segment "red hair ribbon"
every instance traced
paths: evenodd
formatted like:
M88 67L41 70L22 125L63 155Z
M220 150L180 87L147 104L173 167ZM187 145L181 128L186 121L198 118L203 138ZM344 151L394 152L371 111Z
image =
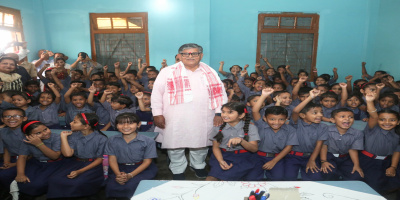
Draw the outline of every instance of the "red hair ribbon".
M99 91L95 93L94 96L98 96L100 92Z
M222 132L221 128L219 131L220 132Z
M331 92L335 92L333 90L329 90Z
M28 123L23 127L22 131L24 134L28 126L32 125L32 124L40 122L41 121L32 121Z
M26 93L28 97L32 97L34 95L32 95L27 92Z
M83 113L81 113L81 115L86 123L87 124L89 125L89 123L87 119L85 114Z
M364 87L369 83L365 83L361 85L360 88L363 89L364 89Z
M246 108L244 108L244 113L246 113L247 115L248 112Z
M98 123L97 121L94 125L95 128L98 124Z
M249 135L247 134L249 133L244 133L245 136Z

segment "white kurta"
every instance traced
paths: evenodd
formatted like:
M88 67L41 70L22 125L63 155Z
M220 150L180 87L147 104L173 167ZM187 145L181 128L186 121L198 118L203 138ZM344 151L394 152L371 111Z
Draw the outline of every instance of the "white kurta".
M159 135L156 140L162 143L162 148L172 149L179 148L198 148L213 145L209 138L212 130L215 111L220 112L220 108L221 106L214 110L209 109L209 98L208 89L204 82L203 78L207 78L201 73L203 73L199 68L194 71L187 70L187 75L189 79L193 96L193 100L192 102L173 105L170 105L168 97L167 86L167 77L171 72L171 68L168 67L163 69L157 77L153 87L151 102L153 116L163 115L165 119L165 130L156 127L155 132L159 132Z

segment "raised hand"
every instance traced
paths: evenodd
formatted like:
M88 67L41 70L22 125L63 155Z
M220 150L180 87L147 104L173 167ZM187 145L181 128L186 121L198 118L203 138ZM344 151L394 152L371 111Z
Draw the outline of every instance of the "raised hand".
M224 61L220 61L219 63L220 65L224 65Z
M290 69L290 65L286 65L286 67L285 67L287 70Z
M143 68L147 67L147 63L142 63L141 66Z
M366 62L362 62L362 66L365 66L366 64Z
M104 93L105 95L112 94L112 90L104 90Z
M247 75L247 70L245 69L241 71L240 74L243 78L244 77Z
M255 66L255 68L259 68L261 66L260 63L256 63Z
M339 86L343 89L345 89L347 86L347 84L345 83L339 83Z
M128 62L128 67L130 67L134 64L132 62Z
M309 92L310 96L313 98L317 97L320 93L320 90L319 90L315 88Z
M143 97L143 92L138 92L136 94L135 92L135 96L139 99L142 99Z
M47 83L48 87L53 88L55 87L55 84L53 83L48 83L48 85Z
M384 88L385 86L385 84L383 83L380 83L376 84L377 89L380 90Z
M337 68L333 68L333 72L337 72Z
M244 70L246 70L249 66L249 64L247 64L244 66Z
M349 82L352 80L353 76L351 75L349 75L345 77L345 80Z
M367 102L372 102L376 99L377 93L375 92L367 92L365 96Z
M103 65L103 69L106 73L108 70L108 66L106 64L104 67Z
M115 62L114 65L115 68L119 68L120 66L120 62Z
M303 76L299 78L299 82L302 83L307 81L308 80L308 76Z
M267 96L271 95L274 91L274 89L270 87L266 87L268 88L265 88L262 90L262 94L263 96Z
M91 93L95 93L96 91L96 87L92 84L88 89L89 92Z

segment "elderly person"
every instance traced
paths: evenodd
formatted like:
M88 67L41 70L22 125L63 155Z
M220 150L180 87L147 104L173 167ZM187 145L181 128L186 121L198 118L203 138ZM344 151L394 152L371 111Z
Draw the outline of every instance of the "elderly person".
M209 138L213 125L218 126L222 124L222 119L220 115L222 105L227 102L227 98L224 87L215 70L204 63L200 62L203 56L202 47L196 44L191 43L180 46L178 56L181 61L171 66L165 68L161 71L156 80L153 87L151 102L154 121L157 127L155 131L160 133L156 140L162 143L162 148L167 149L168 155L170 159L170 170L172 171L174 180L185 180L184 172L187 166L187 161L185 155L185 148L189 148L190 152L190 166L198 178L204 178L207 176L205 159L211 142Z
M14 58L10 57L8 57L2 56L4 57L0 57L0 87L0 91L13 90L22 91L23 87L23 85L20 74L16 73L17 62Z

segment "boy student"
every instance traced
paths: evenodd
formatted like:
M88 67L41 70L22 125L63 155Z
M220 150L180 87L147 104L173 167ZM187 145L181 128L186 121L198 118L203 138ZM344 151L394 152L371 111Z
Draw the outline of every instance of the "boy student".
M22 144L25 137L21 129L22 122L27 120L25 113L25 111L19 108L6 108L3 112L1 120L7 127L0 129L0 141L1 139L4 146L3 164L1 162L0 171L0 186L5 188L9 188L11 183L16 176L17 171L15 165L16 167L16 156L18 156L20 147Z
M87 96L85 92L75 91L80 87L81 87L80 83L72 83L71 86L64 96L65 106L66 116L65 120L67 127L70 127L70 122L72 122L75 116L80 113L92 113L94 112L92 107L90 107L87 103Z
M324 116L323 116L322 120L327 122L331 122L331 115L332 111L342 107L346 106L348 96L347 89L347 84L345 83L340 83L339 85L342 89L340 104L339 103L339 99L337 94L333 92L330 91L326 92L320 96L320 103L322 106Z
M285 173L285 180L292 181L297 180L298 171L301 169L301 176L303 181L320 181L323 179L322 174L320 171L320 165L318 159L323 143L328 139L327 131L328 127L326 124L321 123L323 114L321 105L313 104L312 100L319 94L319 90L314 89L309 92L309 96L296 107L293 110L290 123L293 127L297 129L297 136L299 141L299 145L293 146L293 150L286 156Z
M350 127L354 124L354 115L352 111L346 108L341 108L333 111L332 113L331 122L335 124L335 125L328 126L328 138L322 147L320 155L321 163L321 169L326 180L332 180L337 179L340 175L345 180L360 180L365 176L359 164L358 150L364 150L364 135L362 131Z

